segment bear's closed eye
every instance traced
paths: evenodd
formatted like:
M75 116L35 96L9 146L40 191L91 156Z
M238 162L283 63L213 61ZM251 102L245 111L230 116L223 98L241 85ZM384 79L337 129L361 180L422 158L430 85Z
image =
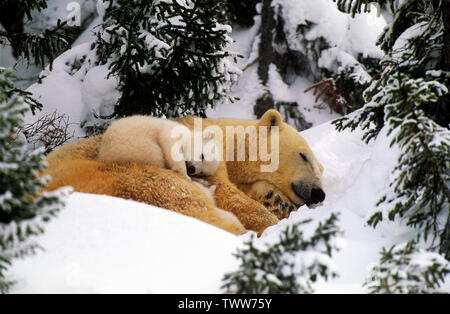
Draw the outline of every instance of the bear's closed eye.
M302 157L305 162L308 162L308 158L302 153L299 153L301 157Z

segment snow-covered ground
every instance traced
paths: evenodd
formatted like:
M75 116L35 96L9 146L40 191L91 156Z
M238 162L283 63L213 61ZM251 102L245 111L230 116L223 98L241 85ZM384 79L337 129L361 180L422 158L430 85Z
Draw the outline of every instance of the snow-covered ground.
M238 262L231 256L247 236L237 237L199 221L173 212L130 201L103 196L74 193L69 198L67 208L47 225L45 234L38 241L46 250L23 260L16 260L7 275L18 282L11 292L92 292L219 293L223 274L237 268ZM327 282L321 281L314 285L317 293L361 293L366 292L362 285L368 273L370 264L378 261L380 248L409 240L413 232L397 222L383 222L375 229L366 225L366 220L374 211L376 202L386 188L398 154L396 150L387 148L388 139L382 135L369 146L360 141L360 133L339 132L327 123L301 133L310 144L317 157L325 165L324 182L327 198L321 206L309 210L305 205L277 225L267 229L259 241L263 241L268 237L275 237L285 226L306 218L321 219L333 212L340 214L340 227L345 232L342 238L345 245L332 259L341 277ZM450 277L444 290L450 292Z
M10 279L17 280L17 284L13 287L12 293L187 293L191 292L204 293L219 292L220 281L223 273L231 270L238 265L231 254L241 242L239 238L198 220L166 210L144 204L111 197L74 193L69 197L67 207L60 213L58 218L47 225L45 233L39 240L45 251L23 260L16 260L8 275Z

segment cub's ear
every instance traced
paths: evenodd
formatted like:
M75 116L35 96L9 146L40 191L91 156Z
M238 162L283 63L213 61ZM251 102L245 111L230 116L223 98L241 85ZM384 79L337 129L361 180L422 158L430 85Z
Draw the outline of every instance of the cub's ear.
M214 138L215 134L214 130L210 129L211 128L207 128L203 130L203 134L202 137L203 139L208 140Z
M283 122L280 114L277 110L271 109L267 111L266 111L264 115L261 118L258 124L260 126L267 126L265 127L277 126L281 128L283 126Z

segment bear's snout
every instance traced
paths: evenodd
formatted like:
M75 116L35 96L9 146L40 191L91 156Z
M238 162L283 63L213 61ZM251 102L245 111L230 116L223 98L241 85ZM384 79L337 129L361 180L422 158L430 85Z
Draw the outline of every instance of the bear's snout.
M310 184L306 184L301 182L297 183L292 182L292 188L295 194L300 198L308 205L316 204L321 202L324 201L326 195L324 191L319 187L317 186L313 186Z
M311 202L312 204L316 204L322 202L325 198L325 194L323 190L319 188L313 188L311 192Z

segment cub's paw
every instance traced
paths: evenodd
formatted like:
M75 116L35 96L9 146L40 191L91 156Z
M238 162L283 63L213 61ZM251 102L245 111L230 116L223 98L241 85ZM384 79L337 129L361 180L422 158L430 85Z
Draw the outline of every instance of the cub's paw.
M271 212L276 215L279 219L288 218L291 212L297 210L297 206L289 200L289 198L283 194L280 190L273 185L264 181L258 181L253 184L248 192L248 195L262 204Z

